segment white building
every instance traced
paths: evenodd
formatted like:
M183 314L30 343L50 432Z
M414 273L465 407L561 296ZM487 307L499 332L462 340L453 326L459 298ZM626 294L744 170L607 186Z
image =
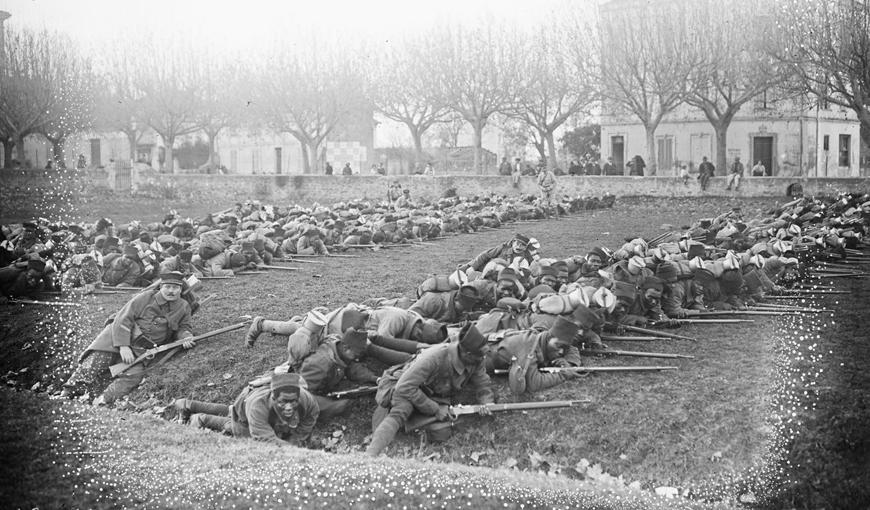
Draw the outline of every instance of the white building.
M777 176L844 177L859 176L860 125L854 111L832 105L820 108L804 107L785 101L768 103L764 94L743 107L735 117L727 132L727 162L729 166L739 156L748 171L759 160L764 164L768 174ZM658 175L674 175L675 165L686 164L690 170L696 169L704 155L715 164L717 156L714 130L701 111L687 105L682 105L663 119L655 134ZM602 116L602 158L613 157L615 164L624 166L627 161L637 154L646 155L646 134L642 125L631 115L610 115ZM717 169L717 175L724 175L728 169ZM647 161L648 171L652 162Z

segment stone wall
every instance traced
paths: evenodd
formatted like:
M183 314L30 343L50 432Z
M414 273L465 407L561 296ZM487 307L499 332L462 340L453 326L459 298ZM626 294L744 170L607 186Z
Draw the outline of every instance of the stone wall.
M538 193L538 188L533 177L522 177L518 188L514 188L509 178L501 176L444 176L436 177L414 176L331 176L309 175L283 176L245 176L185 175L181 176L159 176L162 181L173 183L180 195L194 199L201 198L218 199L225 196L227 202L257 199L280 204L289 203L309 204L316 202L325 204L361 198L371 200L383 200L391 183L398 182L404 188L410 188L412 198L438 199L451 187L462 197L492 193L510 195L518 193ZM870 178L854 178L801 179L775 177L745 179L738 193L726 191L726 177L713 177L707 192L702 193L697 180L690 180L687 186L675 177L559 177L559 192L573 196L599 196L608 193L618 196L646 196L669 197L704 196L784 197L790 184L801 183L806 194L830 194L845 190L870 192Z
M411 189L412 198L437 199L452 187L461 196L483 195L492 192L499 194L538 193L535 178L522 177L518 188L514 188L509 178L502 176L385 176L261 175L189 175L157 175L147 189L162 196L153 198L175 198L230 203L252 199L278 204L297 203L307 205L317 202L324 204L355 199L381 200L386 197L388 186L395 182ZM691 179L686 186L676 177L573 177L563 176L558 179L559 192L573 196L598 196L609 193L619 196L645 196L668 197L703 196L785 197L787 187L793 183L801 183L806 195L831 194L841 191L870 191L870 178L834 178L802 179L779 177L751 178L745 179L738 193L726 191L725 177L713 177L707 192L701 193L697 180ZM64 188L69 192L85 194L84 200L88 201L94 193L104 194L107 187L97 175L69 177L79 179L77 183L66 182L53 172L0 170L0 200L4 212L26 203L35 201L47 193Z

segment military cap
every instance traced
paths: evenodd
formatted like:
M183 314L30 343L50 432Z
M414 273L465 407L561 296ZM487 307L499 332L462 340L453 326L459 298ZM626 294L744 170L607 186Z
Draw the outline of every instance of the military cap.
M123 255L129 257L133 257L137 259L139 259L139 251L136 246L130 245L126 245L123 249Z
M644 279L641 285L641 290L653 289L657 290L661 292L664 288L664 282L660 278L654 277L648 277Z
M360 329L360 330L364 329L366 322L368 318L367 314L352 308L347 308L342 312L341 328L342 332L346 331L351 328Z
M359 355L365 352L367 345L367 332L363 329L358 330L354 328L348 328L343 334L341 341L346 347Z
M184 276L181 272L177 271L173 271L169 272L160 274L160 284L172 284L180 286L184 286Z
M603 263L607 263L611 257L605 252L605 250L600 247L595 247L589 251L588 255L595 255L599 257Z
M480 354L486 344L486 339L471 322L465 322L459 333L459 345L464 352L475 354Z
M479 301L479 294L477 288L471 285L465 284L457 291L456 295L460 303L464 309L470 309Z
M301 375L294 373L275 373L271 375L270 388L271 392L274 396L280 393L291 393L299 395L302 387L307 386Z
M594 311L588 307L579 303L571 314L571 320L582 328L587 328L585 329L593 328L599 325L602 321L601 317Z
M618 281L613 282L613 288L612 290L615 296L619 299L630 302L634 301L636 297L636 287L630 283L626 282Z
M514 239L519 241L525 245L528 245L530 241L529 237L523 234L519 233L515 234Z
M715 276L712 272L707 269L703 268L698 268L693 270L694 278L698 282L702 284L702 285L716 280Z
M679 273L678 266L673 262L668 261L664 261L659 264L656 271L655 275L666 283L672 283L677 281Z
M572 320L564 316L559 315L550 328L549 331L551 335L568 344L572 343L574 339L580 331L580 326Z
M733 269L724 271L720 279L721 289L728 294L736 294L740 289L743 283L743 278L742 274L739 270Z
M434 319L422 319L421 324L421 336L420 340L426 343L439 343L444 341L447 336L447 326L444 324Z

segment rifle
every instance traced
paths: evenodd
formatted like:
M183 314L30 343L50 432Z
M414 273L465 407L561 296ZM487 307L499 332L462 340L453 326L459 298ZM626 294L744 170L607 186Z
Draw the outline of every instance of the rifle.
M671 321L677 321L684 324L722 324L745 323L751 323L756 321L750 319L669 319L668 321L654 322L653 325L664 325Z
M591 403L592 401L588 399L581 400L562 400L531 402L509 403L498 404L492 403L488 404L468 405L455 405L447 406L449 419L452 421L456 420L459 416L471 414L478 414L481 410L486 409L492 412L498 412L522 410L559 408L572 407L578 404ZM413 418L406 423L405 429L410 432L421 428L425 426L438 421L435 416L425 416L425 415L413 420Z
M319 265L325 264L325 263L321 261L296 259L290 258L286 258L282 259L274 259L279 262L303 263L316 264L321 264Z
M233 276L200 276L202 277L197 277L201 280L208 280L227 279L232 279L235 277Z
M214 337L224 333L240 329L248 325L250 321L245 321L200 335L186 338L152 348L147 350L142 354L136 357L132 363L128 364L122 362L109 367L113 378L123 374L132 367L145 361L152 359L159 353L171 350L188 342L196 342Z
M626 331L630 331L671 338L673 339L686 340L694 342L697 342L697 339L690 337L675 334L661 331L638 327L637 326L621 325Z
M327 394L328 397L339 399L348 398L353 398L376 393L378 389L378 386L364 386L341 391L335 391Z
M725 315L744 315L767 316L777 316L785 314L792 314L797 312L790 310L779 310L775 311L771 310L724 310L720 311L712 311L700 312L696 314L693 314L693 317L713 317Z
M344 254L331 254L326 255L296 254L291 254L292 261L298 261L295 259L304 258L317 258L321 257L334 258L360 258L360 255ZM284 261L290 261L289 259Z
M688 355L664 353L650 352L629 351L606 349L583 349L578 352L585 355L599 355L616 356L639 357L661 358L672 359L694 359L694 356Z
M36 305L59 306L82 306L82 304L75 302L53 301L43 301L24 299L14 299L9 301L9 304L21 304Z
M823 290L805 289L789 289L782 292L782 295L791 295L798 296L817 294L848 294L850 291L833 290L821 289ZM764 297L770 297L769 295Z
M640 336L625 336L605 335L601 335L601 340L614 341L657 341L668 340L672 338L666 337Z
M866 272L842 273L834 273L814 272L813 275L822 278L852 277L866 277L870 276L870 273ZM838 292L832 291L822 293L847 293L847 291Z
M264 271L248 270L244 270L242 271L238 271L234 272L235 277L236 276L243 275L253 275L266 274L266 272ZM231 278L233 277L228 277Z
M545 373L558 373L564 371L575 371L580 373L613 372L632 372L677 370L679 367L671 366L618 366L596 367L581 366L579 367L539 367L539 371ZM492 372L496 375L507 374L509 369L496 369Z
M793 307L786 305L762 304L763 305L758 305L748 308L751 310L765 311L782 312L809 313L821 313L832 312L835 310L825 309L805 308L797 307Z
M296 271L300 269L297 267L278 266L274 265L266 265L262 264L257 266L257 269L274 269L290 271Z

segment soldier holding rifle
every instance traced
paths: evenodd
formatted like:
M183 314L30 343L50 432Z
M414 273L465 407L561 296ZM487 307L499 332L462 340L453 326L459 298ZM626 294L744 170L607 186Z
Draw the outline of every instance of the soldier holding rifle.
M61 397L73 396L85 389L94 389L110 375L109 367L120 361L129 364L136 360L137 353L172 341L193 337L190 324L191 308L187 301L181 298L184 283L182 272L170 272L162 275L159 287L139 293L128 302L104 328L80 357L80 363L70 378L64 385ZM94 403L109 405L134 390L144 377L147 362L131 368L110 383ZM195 346L193 340L182 344L186 350Z

